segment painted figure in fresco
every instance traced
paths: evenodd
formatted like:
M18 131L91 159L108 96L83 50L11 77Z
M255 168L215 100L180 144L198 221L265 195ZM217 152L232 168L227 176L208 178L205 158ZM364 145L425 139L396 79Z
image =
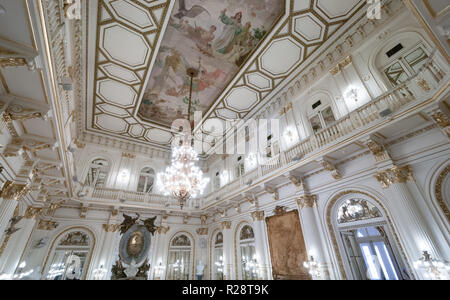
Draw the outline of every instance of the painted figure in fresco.
M211 14L202 6L198 5L193 5L188 11L186 8L185 0L179 0L179 9L178 13L173 16L179 19L181 19L185 17L190 18L194 18L201 14L205 12L209 15Z
M234 17L230 17L226 15L227 9L223 9L219 18L221 22L225 25L221 34L215 42L213 46L214 50L222 54L230 53L234 46L233 42L235 42L237 37L243 32L242 21L242 12L236 13Z

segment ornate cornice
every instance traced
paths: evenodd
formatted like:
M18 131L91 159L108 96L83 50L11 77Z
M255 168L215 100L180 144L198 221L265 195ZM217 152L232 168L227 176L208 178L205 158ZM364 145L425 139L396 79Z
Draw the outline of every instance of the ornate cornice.
M323 168L331 173L332 177L336 180L338 180L342 178L342 176L336 166L332 163L326 159L325 158L320 161L320 162Z
M304 208L312 208L317 206L317 199L318 201L317 195L311 195L308 194L301 196L297 199L297 203L301 211Z
M120 224L103 224L102 227L105 232L118 232L118 231L120 228Z
M375 177L382 185L383 189L389 188L392 184L403 183L414 180L412 168L410 166L406 166L402 167L395 166L391 168L383 171L382 171L376 173Z
M265 212L263 211L255 211L251 213L251 214L253 221L264 221L265 216Z

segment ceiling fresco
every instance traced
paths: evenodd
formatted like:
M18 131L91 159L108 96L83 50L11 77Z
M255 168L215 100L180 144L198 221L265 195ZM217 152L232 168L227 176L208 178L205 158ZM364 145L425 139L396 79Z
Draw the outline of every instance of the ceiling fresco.
M100 137L117 139L134 144L150 145L167 151L174 136L170 128L173 120L186 117L190 81L186 73L188 67L199 68L199 75L193 82L193 111L199 110L203 112L203 120L195 129L204 133L204 153L209 154L215 144L215 124L226 119L246 118L255 107L270 100L273 91L280 89L306 68L306 63L312 61L324 52L323 48L338 38L352 23L365 16L365 0L225 0L95 0L84 2L87 10L85 24L88 58L86 62L86 89L87 101L80 101L80 110L86 113L84 122L86 131Z
M281 0L177 0L172 11L151 75L138 111L138 116L151 123L169 127L175 119L187 117L187 107L189 94L190 78L185 74L188 67L196 67L199 71L199 76L195 78L193 84L192 111L206 111L213 103L229 81L237 72L248 56L256 47L279 17L283 14L285 1Z

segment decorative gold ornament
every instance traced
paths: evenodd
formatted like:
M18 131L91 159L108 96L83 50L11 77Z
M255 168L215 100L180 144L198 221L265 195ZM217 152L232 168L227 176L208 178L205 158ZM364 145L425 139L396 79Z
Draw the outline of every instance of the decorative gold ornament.
M277 215L282 215L287 213L287 207L281 206L276 206L276 208L274 210L274 214Z
M374 156L377 163L378 162L383 161L389 158L390 157L384 145L371 139L366 142L366 144L367 146Z
M196 229L198 230L196 231L198 235L208 235L208 228L198 228L200 229Z
M443 197L443 184L445 179L448 175L450 172L450 165L447 165L445 169L440 173L436 181L434 189L435 191L435 195L439 205L443 211L448 221L450 222L450 212Z
M208 216L206 215L202 215L200 216L201 224L202 225L206 225L207 220Z
M418 86L423 90L423 91L428 92L432 89L431 88L426 80L422 78L418 78L417 81Z
M42 230L49 231L53 230L57 228L59 224L57 222L45 220L40 220L37 228L39 229L37 230Z
M232 222L230 221L223 221L222 223L221 221L221 226L222 230L229 229L231 229Z
M17 184L13 182L8 180L4 184L0 193L0 197L4 199L5 200L13 200L20 201L24 195L25 196L30 190L30 188L28 184Z
M297 199L297 203L301 211L304 208L312 208L317 206L317 195L314 195L306 194L302 196L301 196Z
M251 214L253 221L264 221L265 213L264 211L255 211L251 213Z
M28 66L28 64L25 58L13 57L0 57L0 67L4 68L7 67L19 67Z
M412 168L410 166L406 166L402 167L394 166L395 167L376 173L375 177L382 185L383 189L389 188L392 184L403 183L414 180Z
M279 200L279 197L278 190L274 188L266 186L265 189L266 192L273 195L274 200L277 201Z
M322 159L320 162L323 168L331 173L332 177L336 180L338 180L342 178L342 177L339 171L334 164L333 164L329 161L325 159Z
M105 232L117 232L120 228L120 224L103 224L102 227Z
M168 227L166 227L161 226L157 228L157 232L160 234L166 234L170 229L170 227L166 226Z
M82 219L86 219L88 210L88 207L86 206L84 206L80 208L80 218Z
M137 157L136 156L135 154L123 152L122 155L122 157L133 159Z
M29 206L26 211L24 215L24 218L29 219L33 219L37 216L42 212L43 208L40 208Z

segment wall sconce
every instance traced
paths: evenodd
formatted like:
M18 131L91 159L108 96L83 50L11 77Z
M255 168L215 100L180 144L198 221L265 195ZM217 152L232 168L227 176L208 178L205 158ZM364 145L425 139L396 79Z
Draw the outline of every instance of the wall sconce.
M122 170L119 174L119 181L122 183L127 183L129 179L130 175L130 174L128 170Z
M102 266L104 265L101 265L100 268L94 270L93 272L93 276L94 280L103 280L105 275L106 275L107 270Z
M311 274L313 278L321 278L321 273L319 269L319 267L313 256L310 256L310 260L306 262L306 260L303 264L304 267L309 270L309 274Z
M418 270L422 269L424 274L424 278L428 280L448 280L449 276L450 266L446 263L432 258L428 251L423 251L423 255L418 261L414 262L414 267Z
M350 101L356 102L358 101L358 97L359 91L356 87L352 86L350 86L345 93L344 97Z

